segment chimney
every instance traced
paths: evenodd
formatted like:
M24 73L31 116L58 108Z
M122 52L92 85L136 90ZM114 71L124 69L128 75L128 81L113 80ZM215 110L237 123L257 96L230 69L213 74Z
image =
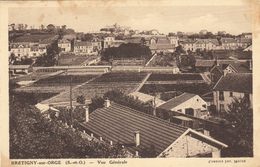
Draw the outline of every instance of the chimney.
M100 141L103 141L102 137L100 137Z
M249 60L248 63L249 69L252 70L252 60Z
M135 151L135 156L138 157L139 156L138 151Z
M110 100L106 99L108 100L105 100L105 107L110 107Z
M113 145L113 141L110 141L110 145L112 146Z
M215 62L218 67L219 65L218 56L215 57Z
M137 148L140 144L140 135L139 131L135 131L134 134L134 138L136 146Z
M208 130L204 130L204 135L209 136L210 136L210 132Z
M89 108L85 106L83 107L85 110L85 114L86 122L90 121L89 120Z

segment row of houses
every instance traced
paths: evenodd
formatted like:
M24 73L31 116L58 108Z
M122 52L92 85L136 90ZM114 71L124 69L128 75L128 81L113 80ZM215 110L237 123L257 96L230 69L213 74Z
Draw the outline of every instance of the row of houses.
M26 35L21 37L20 37L15 41L11 43L10 44L10 54L14 54L17 58L19 60L23 57L35 58L47 52L47 47L53 44L58 38L58 36L56 35Z
M216 39L194 39L196 40L187 39L181 40L180 43L185 51L187 51L189 50L194 52L198 50L202 51L203 50L208 50L206 51L213 50L232 50L241 49L245 49L251 45L252 45L252 39L250 38L240 38L236 39L232 38L221 38L220 40Z

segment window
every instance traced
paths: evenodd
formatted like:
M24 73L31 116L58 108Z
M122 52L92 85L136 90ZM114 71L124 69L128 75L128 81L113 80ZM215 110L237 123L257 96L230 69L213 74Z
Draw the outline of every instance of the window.
M220 104L220 111L224 111L224 104Z
M224 100L224 95L223 91L219 91L219 100Z
M230 92L230 97L233 97L233 92Z
M247 101L251 100L250 99L249 94L247 93L245 93L244 96Z

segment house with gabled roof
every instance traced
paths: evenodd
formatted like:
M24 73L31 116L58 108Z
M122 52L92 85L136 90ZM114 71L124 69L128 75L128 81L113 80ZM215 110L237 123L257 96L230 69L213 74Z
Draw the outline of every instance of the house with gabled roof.
M62 40L58 40L58 47L62 49L60 50L63 52L70 52L71 50L71 42L67 39L60 39Z
M184 93L178 96L167 101L158 107L159 108L166 110L175 111L185 114L194 116L195 117L203 118L207 117L208 113L207 112L207 103L198 95L185 92Z
M222 61L216 60L216 61L215 65L211 68L210 72L210 76L212 83L217 83L221 76L226 75L228 73L250 73L252 72L252 68L250 67L251 61L247 62L242 62L236 61L236 60L232 62L233 61Z
M91 42L82 41L80 42L76 42L74 45L74 52L79 53L92 53L93 51L93 46Z
M144 153L144 151L152 147L154 151L154 157L178 157L182 158L189 157L205 156L216 157L221 157L221 149L228 147L227 145L216 140L211 137L196 131L161 119L116 103L106 100L105 107L97 109L89 115L86 109L86 122L80 123L81 129L95 137L110 143L116 143L122 145L131 153L136 155L140 154L141 158Z
M252 89L252 73L227 73L226 75L221 77L214 87L213 90L214 105L216 105L216 108L219 112L228 110L228 105L231 104L234 98L245 98L251 102L252 105L253 92Z

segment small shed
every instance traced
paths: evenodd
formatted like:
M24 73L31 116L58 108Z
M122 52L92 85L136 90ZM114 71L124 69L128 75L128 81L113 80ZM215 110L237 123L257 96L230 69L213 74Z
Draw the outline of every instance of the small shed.
M33 67L30 65L9 65L9 69L10 73L26 73L27 74L33 72Z

